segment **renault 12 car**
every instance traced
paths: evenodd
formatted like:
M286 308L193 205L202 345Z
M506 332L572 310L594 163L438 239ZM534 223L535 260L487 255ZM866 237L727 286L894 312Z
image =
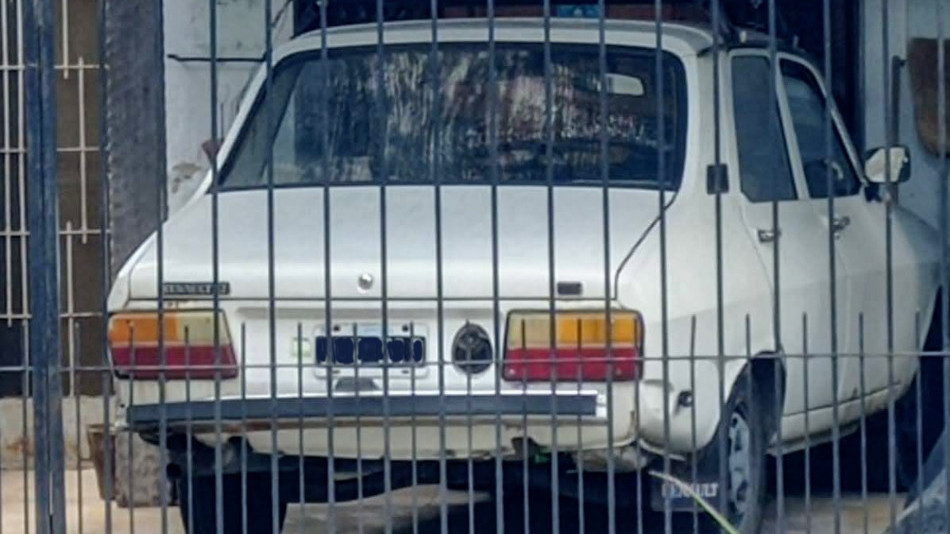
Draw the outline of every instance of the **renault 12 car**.
M744 532L757 531L763 512L767 455L797 450L855 429L863 414L879 411L910 388L939 293L935 233L894 200L893 190L910 175L906 150L898 146L858 155L817 68L791 48L770 49L767 37L751 31L722 32L701 21L653 20L653 6L610 4L603 20L571 16L578 10L499 5L489 20L483 6L447 5L433 18L425 2L418 20L348 19L345 9L279 48L253 81L217 156L218 171L127 260L109 296L109 341L124 426L167 448L189 533L215 532L216 484L221 483L224 533L241 532L241 505L247 503L248 532L282 524L288 502L356 499L418 482L503 489L527 462L562 478L561 492L576 492L578 473L617 475L613 498L634 497L637 485L620 474L661 470L667 458L673 475L689 482ZM649 507L693 510L676 489L649 478ZM627 522L634 512L622 506L616 520Z

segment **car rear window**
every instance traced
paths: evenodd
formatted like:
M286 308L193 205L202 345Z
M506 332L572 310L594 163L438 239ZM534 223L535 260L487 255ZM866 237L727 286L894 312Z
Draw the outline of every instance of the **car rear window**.
M375 47L333 50L326 61L317 54L300 55L277 65L271 82L262 91L219 177L224 189L266 187L271 167L276 186L388 183L487 183L495 177L501 183L545 183L549 178L556 184L602 183L605 177L612 184L650 188L679 186L685 146L686 102L683 66L675 56L663 52L660 77L654 49L608 47L605 74L600 71L598 45L551 45L550 87L547 82L543 44L498 44L494 56L495 84L490 83L491 57L486 43L440 45L437 55L427 43L415 45L387 46L382 66ZM553 131L553 143L548 143L548 120ZM439 87L432 87L433 71Z

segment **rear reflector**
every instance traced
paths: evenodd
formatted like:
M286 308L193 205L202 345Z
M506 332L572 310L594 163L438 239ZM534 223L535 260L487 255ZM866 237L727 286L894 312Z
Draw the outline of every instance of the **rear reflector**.
M579 311L555 312L553 325L550 311L526 312L512 312L508 317L506 346L503 375L506 380L531 382L544 381L607 381L610 376L617 381L629 381L637 378L641 361L642 341L642 323L639 313L632 311L611 311L609 325L607 314L601 311L589 312Z
M112 316L109 325L109 343L113 368L119 377L137 379L200 379L233 378L238 375L236 360L225 318L222 312L215 314L210 311L166 311L162 315L160 328L158 312L122 312ZM215 317L217 317L217 344L215 338Z

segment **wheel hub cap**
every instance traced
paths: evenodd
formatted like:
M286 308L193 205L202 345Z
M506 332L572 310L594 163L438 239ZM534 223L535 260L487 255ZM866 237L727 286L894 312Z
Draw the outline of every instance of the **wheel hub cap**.
M739 413L734 413L730 416L728 435L729 439L727 463L729 474L729 485L728 492L729 500L740 519L747 512L749 495L751 491L751 475L750 471L751 465L751 434L749 426L743 415Z

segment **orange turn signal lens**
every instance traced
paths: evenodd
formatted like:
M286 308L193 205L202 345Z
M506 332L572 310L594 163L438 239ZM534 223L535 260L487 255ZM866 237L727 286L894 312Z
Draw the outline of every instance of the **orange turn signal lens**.
M604 311L557 311L552 315L550 311L511 312L508 317L504 370L504 378L514 381L579 381L634 380L638 374L643 341L642 319L638 312L626 310L612 310L609 314Z
M166 311L160 315L156 311L143 312L124 312L113 315L110 319L108 332L110 353L114 369L121 378L154 379L163 377L169 379L200 379L231 378L237 376L237 365L226 321L223 312L199 311Z

